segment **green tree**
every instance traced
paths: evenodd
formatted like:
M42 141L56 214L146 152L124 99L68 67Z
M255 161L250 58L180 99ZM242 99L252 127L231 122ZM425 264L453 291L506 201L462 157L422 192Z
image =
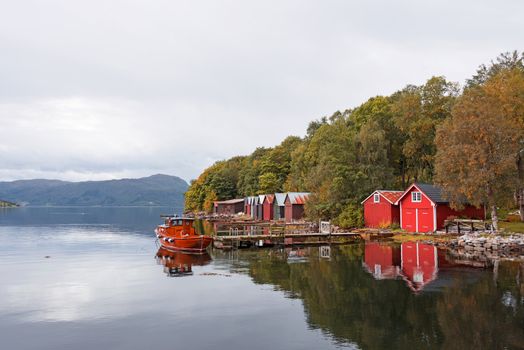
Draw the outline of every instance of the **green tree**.
M259 176L259 194L269 194L278 192L282 191L281 184L281 182L276 174L272 173L265 173Z
M409 86L392 96L393 102L392 108L398 129L404 134L404 140L402 152L404 170L402 174L402 184L404 188L411 180L432 182L434 170L433 166L436 147L434 142L436 129L442 122L450 117L452 108L459 92L457 84L449 82L443 77L432 77L422 86Z

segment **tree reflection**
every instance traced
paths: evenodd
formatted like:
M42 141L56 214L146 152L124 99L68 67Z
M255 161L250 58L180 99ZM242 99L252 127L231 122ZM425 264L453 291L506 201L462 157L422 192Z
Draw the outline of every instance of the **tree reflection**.
M348 245L331 249L330 259L321 258L318 248L308 248L307 263L288 263L289 251L263 250L244 255L250 261L249 274L255 283L274 285L276 289L284 291L289 297L302 299L309 324L330 335L338 342L355 342L364 348L413 349L426 348L518 348L524 345L523 277L524 265L512 262L501 262L496 282L491 271L448 265L442 266L435 280L420 292L414 293L401 278L376 280L369 272L364 259L364 245Z

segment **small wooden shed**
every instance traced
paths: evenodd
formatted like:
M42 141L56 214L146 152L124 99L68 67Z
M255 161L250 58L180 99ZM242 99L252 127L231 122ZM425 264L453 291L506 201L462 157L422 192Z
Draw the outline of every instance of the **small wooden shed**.
M304 215L304 205L308 199L310 193L304 192L288 192L286 195L284 203L285 203L285 222L289 223L294 221L303 219Z
M259 220L263 220L263 203L265 199L265 195L259 195L258 198L257 204L257 208L256 219Z
M246 197L244 200L244 214L248 216L252 215L251 214L251 197Z
M263 207L263 220L265 221L269 221L273 220L274 214L273 206L274 206L275 195L273 194L269 194L264 196Z
M399 206L395 203L403 193L403 191L386 190L376 190L360 203L363 205L365 226L371 228L384 228L390 226L395 223L400 224L400 213Z
M257 215L258 201L258 196L251 196L250 199L250 215L252 219L256 219Z
M275 193L274 196L274 201L273 208L274 212L273 217L274 220L284 220L285 218L285 203L286 193Z
M222 201L215 201L214 204L214 214L233 215L238 213L242 213L244 210L244 200L243 198L241 199L234 199Z

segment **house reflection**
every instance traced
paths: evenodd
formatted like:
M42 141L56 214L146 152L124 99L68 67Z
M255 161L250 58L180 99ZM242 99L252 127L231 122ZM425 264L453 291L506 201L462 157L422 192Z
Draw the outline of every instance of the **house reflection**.
M400 251L400 247L378 243L379 242L366 242L364 258L364 266L368 272L372 274L375 279L394 279L400 276L400 264L401 260Z
M409 288L416 292L421 291L428 284L436 279L438 270L439 262L438 252L436 247L431 245L412 242L406 242L398 246L376 242L367 242L365 246L365 251L363 264L366 270L376 279L394 279L401 278L406 281Z
M155 257L157 264L164 266L163 272L169 277L176 277L192 275L193 273L192 269L193 265L198 266L208 265L211 260L210 255L206 252L203 254L190 254L179 252L173 252L160 247Z
M406 281L409 288L416 292L423 290L424 286L436 279L438 270L438 259L437 248L432 245L411 242L401 243L401 264L402 278Z

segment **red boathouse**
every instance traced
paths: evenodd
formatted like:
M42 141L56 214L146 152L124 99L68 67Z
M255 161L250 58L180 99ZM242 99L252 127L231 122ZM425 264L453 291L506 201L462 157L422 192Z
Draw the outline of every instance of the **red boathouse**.
M273 211L273 209L275 196L272 194L267 194L269 195L265 195L263 203L263 220L265 221L269 221L273 220L274 209Z
M443 198L441 188L430 184L415 183L408 188L395 203L399 205L400 211L400 225L402 229L411 232L431 232L444 228L444 221L450 216L471 218L472 219L485 219L484 208L477 208L469 204L465 204L463 209L458 211L451 208L448 201Z
M309 196L309 193L301 192L291 192L287 193L284 201L285 205L285 221L288 223L292 222L296 220L301 220L304 215L304 205L307 200Z
M400 220L400 209L396 202L403 193L402 191L382 190L377 190L361 202L363 205L365 226L372 228L383 228L388 227L395 223L399 224Z

